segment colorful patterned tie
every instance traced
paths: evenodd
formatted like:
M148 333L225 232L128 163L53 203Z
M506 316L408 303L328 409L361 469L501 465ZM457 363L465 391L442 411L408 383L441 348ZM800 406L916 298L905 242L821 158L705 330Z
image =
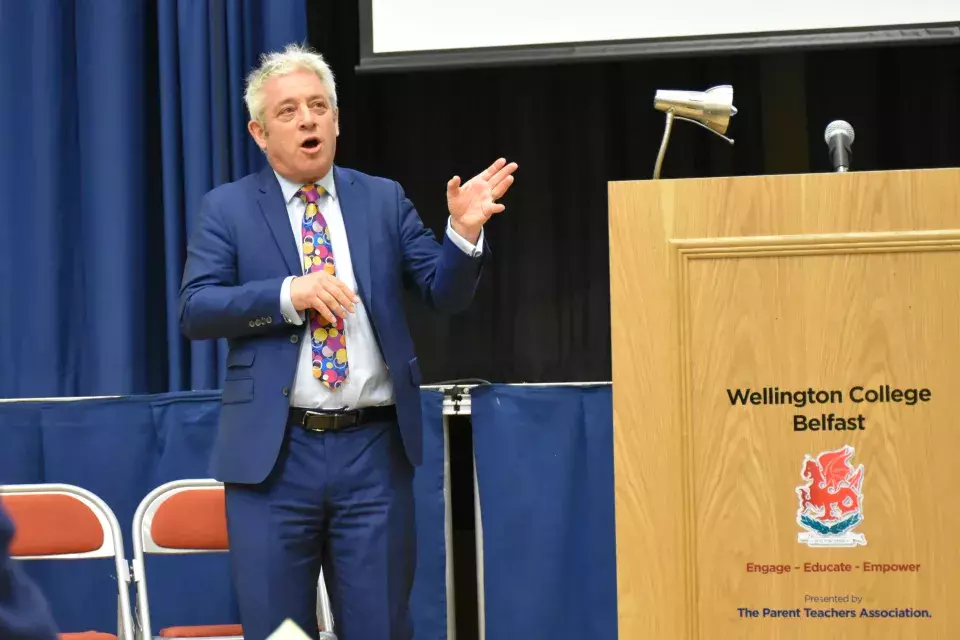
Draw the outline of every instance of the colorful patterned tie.
M310 310L309 316L312 339L313 363L313 374L327 387L333 390L340 388L348 374L348 367L343 318L336 316L336 323L332 325L314 310ZM317 201L326 191L321 185L304 185L296 194L307 205L302 224L302 240L305 274L323 270L332 275L336 275L335 263L328 224L318 208Z

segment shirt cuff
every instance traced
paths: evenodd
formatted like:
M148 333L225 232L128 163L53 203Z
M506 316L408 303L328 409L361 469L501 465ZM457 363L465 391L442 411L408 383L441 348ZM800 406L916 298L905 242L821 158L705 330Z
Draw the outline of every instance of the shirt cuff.
M299 325L303 325L303 318L296 310L293 304L290 293L290 285L295 276L288 276L282 283L280 295L280 304L283 317L288 324Z
M448 218L447 230L447 234L457 247L470 256L475 258L481 256L483 252L483 248L484 232L482 228L476 246L471 243L458 234L452 227L451 222L452 216Z

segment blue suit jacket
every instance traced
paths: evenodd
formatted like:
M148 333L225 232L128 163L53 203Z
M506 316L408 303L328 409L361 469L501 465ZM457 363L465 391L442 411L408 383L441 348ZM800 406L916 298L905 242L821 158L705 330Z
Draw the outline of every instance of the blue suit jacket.
M180 295L181 329L191 339L229 338L229 345L218 436L211 465L214 476L224 482L257 483L265 479L275 464L286 429L290 389L294 379L300 346L294 339L304 328L285 323L280 308L280 287L286 276L303 274L300 253L292 232L280 185L269 165L261 172L213 189L203 200L199 223L190 240ZM334 166L334 177L348 238L359 295L367 309L394 386L400 431L409 460L417 466L422 460L420 387L421 376L403 306L404 282L415 283L428 305L450 313L464 310L472 300L485 256L474 258L461 251L445 234L442 245L425 225L397 182Z
M26 578L16 560L11 559L9 552L10 545L14 532L13 525L0 502L0 637L4 640L57 640L57 631L48 604L36 586Z

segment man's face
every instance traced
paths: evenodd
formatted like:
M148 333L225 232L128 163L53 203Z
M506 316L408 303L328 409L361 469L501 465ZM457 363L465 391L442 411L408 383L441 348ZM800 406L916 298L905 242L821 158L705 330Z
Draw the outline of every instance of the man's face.
M317 180L327 174L333 165L339 128L337 111L332 108L323 84L317 75L308 70L298 70L285 75L271 77L263 86L264 106L264 127L255 121L249 123L248 128L258 145L265 151L271 165L279 174L298 184L306 184Z

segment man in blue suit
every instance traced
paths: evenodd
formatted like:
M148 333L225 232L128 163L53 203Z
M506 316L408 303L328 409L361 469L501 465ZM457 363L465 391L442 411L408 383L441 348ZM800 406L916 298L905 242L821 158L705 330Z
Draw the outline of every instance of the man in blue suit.
M251 117L249 131L270 162L263 171L214 189L204 197L199 223L190 241L180 296L181 328L190 339L228 338L229 348L213 474L225 483L233 575L246 640L262 640L288 617L315 636L317 583L322 566L340 640L407 640L413 637L407 604L415 565L415 531L412 486L413 468L421 462L420 370L401 300L405 281L417 285L427 305L453 313L469 306L487 253L482 232L485 221L505 208L497 201L511 185L517 165L501 159L464 184L456 176L447 183L448 223L443 242L437 242L397 183L333 165L339 126L334 76L322 57L304 47L292 46L267 56L249 76L245 97Z
M14 533L13 525L0 502L0 640L57 640L57 631L48 604L39 590L24 574L21 568L10 556L10 547Z

